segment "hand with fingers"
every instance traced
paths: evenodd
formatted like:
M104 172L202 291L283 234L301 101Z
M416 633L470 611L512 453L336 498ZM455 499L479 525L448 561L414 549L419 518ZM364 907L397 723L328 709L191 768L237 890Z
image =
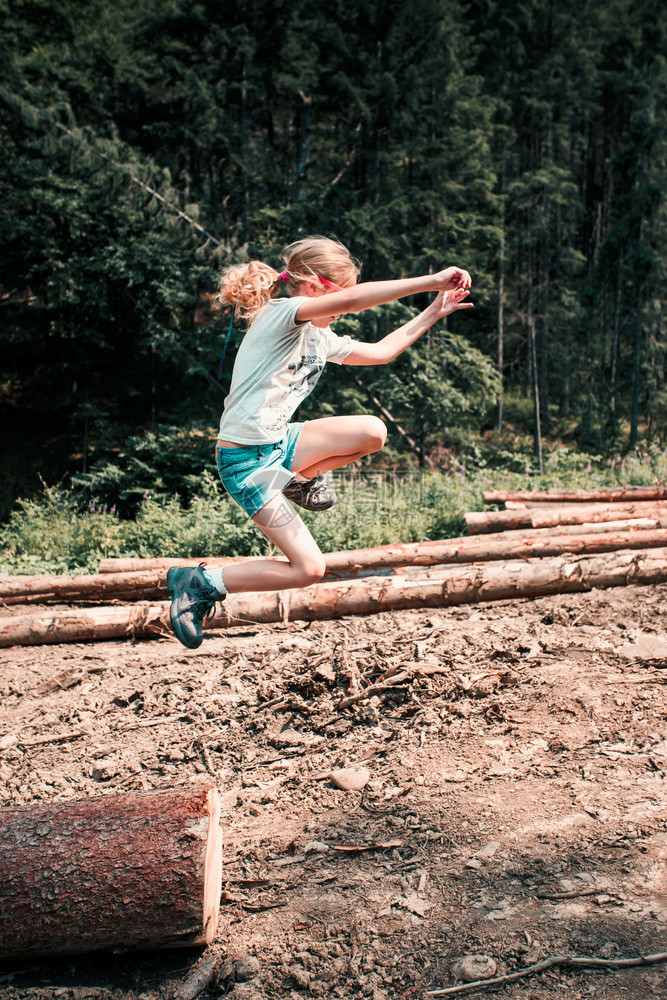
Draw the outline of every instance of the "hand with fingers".
M462 288L470 290L471 286L471 276L467 271L457 266L451 266L435 274L437 288L441 291L447 291Z
M453 289L439 292L435 299L433 304L438 313L440 319L458 310L474 308L474 304L471 302L464 301L469 294L469 288L461 287L456 287Z

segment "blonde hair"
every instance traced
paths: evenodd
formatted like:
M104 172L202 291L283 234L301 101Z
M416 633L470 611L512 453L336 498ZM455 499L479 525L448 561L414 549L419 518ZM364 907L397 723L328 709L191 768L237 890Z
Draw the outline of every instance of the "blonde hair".
M310 236L291 243L282 252L283 270L280 274L269 265L257 260L229 267L221 274L217 299L217 305L230 304L240 317L251 321L270 299L276 297L283 283L289 295L293 295L305 280L321 277L343 287L351 286L357 282L361 267L343 244L331 238L320 236Z

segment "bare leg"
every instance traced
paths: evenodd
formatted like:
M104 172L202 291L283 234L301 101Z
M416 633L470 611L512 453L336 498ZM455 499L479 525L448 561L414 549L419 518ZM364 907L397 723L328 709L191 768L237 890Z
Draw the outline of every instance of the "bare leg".
M303 587L318 581L325 572L325 560L310 532L289 502L279 493L252 518L263 532L285 555L286 559L258 559L245 563L227 565L224 569L224 584L229 593L276 590ZM293 471L301 473L305 478L312 478L326 471L340 467L380 449L386 438L386 427L378 418L371 416L341 416L310 421L304 425L298 440L292 464Z
M305 424L298 439L292 463L292 470L309 479L336 468L342 467L382 448L386 439L386 427L380 419L369 415L322 418L310 421Z
M287 499L279 493L254 516L253 520L263 532L286 556L286 561L281 559L258 559L243 563L226 565L224 569L224 581L227 591L231 593L257 591L269 591L307 586L318 581L325 571L324 557L308 529Z

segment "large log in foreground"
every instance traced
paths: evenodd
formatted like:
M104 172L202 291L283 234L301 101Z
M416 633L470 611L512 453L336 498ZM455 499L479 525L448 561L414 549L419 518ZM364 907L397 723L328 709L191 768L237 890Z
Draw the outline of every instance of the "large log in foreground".
M607 521L631 519L639 517L654 517L663 518L667 516L667 502L653 501L645 503L641 501L633 504L601 504L594 506L584 505L543 509L531 508L494 511L470 512L464 514L468 534L494 533L502 530L534 529L557 526L561 524L595 523Z
M548 490L491 490L483 492L483 502L490 504L515 501L558 503L603 502L611 503L624 502L667 500L667 487L653 486L621 486L606 488L582 489L559 488Z
M325 619L420 607L437 607L574 592L632 584L649 585L667 581L667 548L626 550L592 556L565 556L517 561L440 567L427 578L416 573L318 584L303 589L278 592L230 595L209 623L210 627L228 628L243 624ZM8 618L0 622L0 647L93 640L138 638L172 634L168 622L168 607L166 603L110 607Z
M134 792L0 810L0 959L99 951L198 945L212 942L216 931L220 900L222 861L219 796L214 787L206 785L148 792Z
M361 575L368 571L399 568L551 556L565 554L609 552L626 548L653 548L667 546L667 529L661 530L620 530L589 534L573 533L553 534L501 532L494 534L481 534L433 542L410 543L325 554L327 573L324 579L343 573ZM123 573L70 577L34 577L13 585L13 577L0 578L0 597L6 604L95 600L99 603L105 598L147 600L166 597L166 570L159 569L138 573ZM219 560L205 560L206 564L213 565Z

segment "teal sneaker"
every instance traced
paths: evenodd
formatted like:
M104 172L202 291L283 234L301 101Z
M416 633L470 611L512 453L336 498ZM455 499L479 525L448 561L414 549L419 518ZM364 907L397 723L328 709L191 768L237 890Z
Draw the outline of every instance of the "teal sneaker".
M196 567L172 567L167 572L167 586L171 597L170 612L170 619L173 630L177 638L186 648L195 649L201 645L203 637L203 621L213 615L216 602L224 600L225 595L220 595L208 581L201 565Z

